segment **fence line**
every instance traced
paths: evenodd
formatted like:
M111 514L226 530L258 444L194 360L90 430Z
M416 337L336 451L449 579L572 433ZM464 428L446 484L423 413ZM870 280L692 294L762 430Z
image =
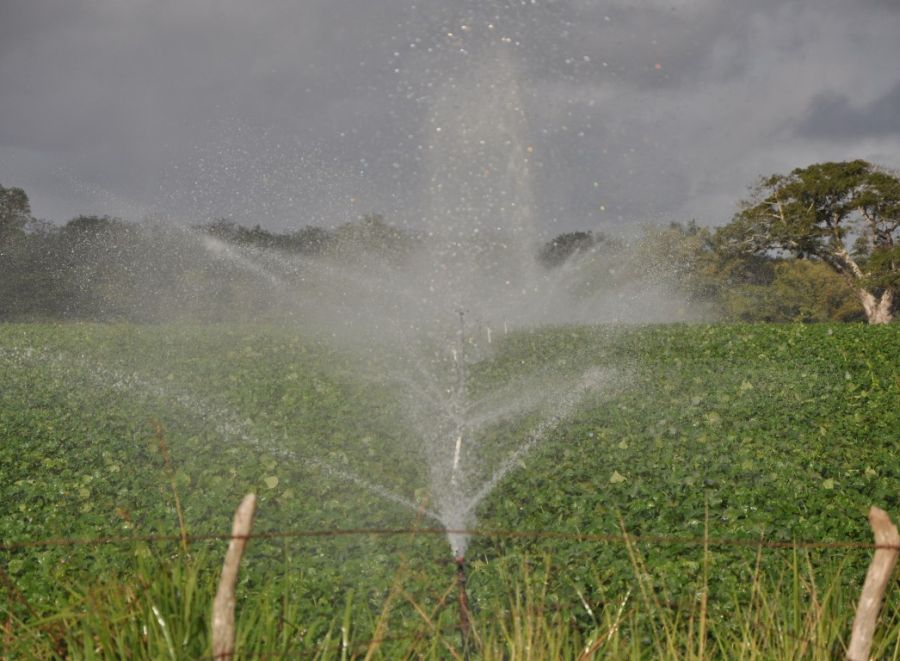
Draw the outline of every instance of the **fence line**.
M255 532L247 535L216 534L168 534L108 536L92 538L54 538L0 543L0 553L34 548L80 546L126 545L141 543L178 542L198 543L202 542L259 539L316 538L329 538L359 536L441 536L449 534L464 535L478 538L555 540L611 544L646 544L662 546L694 546L787 549L821 549L900 550L900 545L846 540L830 541L813 541L805 540L785 541L757 539L686 537L659 535L637 535L578 533L544 530L412 528L351 528L345 529L292 530Z
M190 542L231 540L213 606L212 644L214 659L231 660L235 652L234 639L234 592L241 552L249 539L322 538L346 536L437 535L457 534L474 537L528 539L558 539L609 544L616 543L628 545L630 555L634 544L679 545L702 545L705 551L714 546L795 549L875 549L875 556L870 565L854 619L851 641L846 653L847 661L864 661L868 658L882 601L900 551L900 536L887 514L875 506L870 509L869 518L876 542L868 543L846 540L829 542L813 541L784 541L699 537L683 537L652 535L612 535L539 530L455 530L440 528L372 528L272 531L252 533L250 528L255 508L255 495L247 495L236 513L231 535L215 534L187 535L183 522L180 535L158 535L87 538L62 538L24 541L0 544L0 552L52 546L76 546L180 541L184 550ZM465 592L465 576L462 559L456 559L460 569L454 582L459 591L460 617L460 631L466 648L469 634L468 602ZM16 599L18 591L1 569L0 574L13 590L12 598ZM364 645L382 644L391 638L377 637ZM438 609L445 607L448 592L439 600ZM413 637L401 636L396 641ZM348 645L345 638L341 644Z

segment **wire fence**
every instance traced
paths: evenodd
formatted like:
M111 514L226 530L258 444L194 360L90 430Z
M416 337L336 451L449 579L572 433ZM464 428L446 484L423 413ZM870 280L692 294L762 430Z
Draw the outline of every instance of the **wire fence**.
M524 540L555 540L610 545L640 545L701 547L705 549L735 547L762 549L855 550L871 552L881 550L900 551L900 544L889 544L851 540L779 540L698 536L611 534L572 532L553 530L469 529L452 529L416 526L404 528L354 528L277 530L253 532L238 535L222 533L189 534L184 530L177 534L120 535L92 537L64 537L0 542L0 553L11 553L51 547L73 547L126 546L144 543L166 543L193 544L237 540L320 539L362 536L396 537L462 535L474 538ZM321 642L315 648L315 654L323 653L325 647L349 646L354 655L363 654L384 644L409 641L419 641L436 637L449 640L457 631L442 631L429 624L409 633L380 635L368 640L333 640ZM782 634L816 647L821 653L829 650L818 641L809 639L806 634L781 631ZM438 611L448 606L448 596L453 589L454 585L442 595L434 594ZM11 582L7 587L14 601L19 592ZM210 655L202 658L220 659L233 658L228 655ZM5 572L0 571L5 582L10 581ZM443 560L449 563L455 560L448 557ZM547 608L539 607L542 616ZM24 597L22 603L31 608Z
M639 544L669 546L741 547L771 549L819 549L900 550L900 545L844 540L823 541L809 540L776 540L716 537L582 533L546 530L470 529L417 528L364 528L260 531L244 535L233 535L225 533L128 535L85 538L79 537L13 541L0 543L0 553L47 547L124 545L143 543L185 542L190 543L254 539L329 538L360 536L431 536L460 535L475 538L538 540L554 540L604 544Z

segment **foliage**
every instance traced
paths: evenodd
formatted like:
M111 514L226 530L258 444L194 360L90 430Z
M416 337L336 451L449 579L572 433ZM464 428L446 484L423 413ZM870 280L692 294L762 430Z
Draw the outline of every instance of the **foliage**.
M897 219L900 206L900 183L895 176L860 161L847 164L823 164L764 180L749 203L730 225L715 232L691 223L648 229L630 243L590 232L563 233L537 249L535 258L579 298L632 295L647 290L678 300L678 317L746 321L853 321L889 313L897 283ZM60 228L31 219L27 196L21 189L0 187L0 320L82 319L108 321L237 321L284 316L284 298L273 291L271 277L255 264L275 259L283 288L304 287L303 260L329 259L328 269L364 263L373 268L405 264L415 250L426 246L430 238L393 226L376 213L332 229L311 226L280 233L219 219L190 231L146 223L130 223L106 216L79 216ZM465 249L479 251L479 260L496 260L491 238L483 234ZM835 270L836 260L827 256L844 246L848 268ZM794 253L809 257L809 265L794 264ZM797 222L776 223L782 211ZM826 221L837 223L837 232L824 231ZM835 209L833 217L809 210ZM805 206L806 194L820 201Z
M6 188L0 185L0 251L24 235L24 230L31 220L31 212L29 200L25 192L20 188Z
M578 231L560 234L542 246L538 253L538 261L547 268L553 268L559 266L578 253L589 251L597 244L607 239L601 235L595 235L591 232Z
M900 229L900 179L862 160L849 162L828 162L795 169L790 175L774 175L762 179L733 221L716 234L722 248L730 253L763 254L775 249L799 257L819 259L847 280L858 292L870 323L883 323L890 320L894 303L894 293L900 273L896 246ZM855 237L856 255L850 252L851 239Z
M392 226L385 221L384 217L378 214L368 214L356 222L343 224L334 231L334 239L331 247L333 252L351 259L356 258L362 254L371 254L390 259L402 259L415 244L416 240L413 236L398 228Z
M710 230L691 222L687 224L672 223L666 228L645 231L637 245L635 262L638 269L653 274L658 281L671 282L693 302L717 306L727 280L723 277L719 256L715 253Z
M864 316L849 284L820 262L805 260L784 260L776 264L772 288L778 312L777 318L800 322L849 321L863 321Z
M312 226L307 226L293 232L283 233L276 233L263 229L258 225L249 229L227 219L217 219L211 223L198 227L200 231L235 245L278 250L292 254L309 255L320 255L326 252L335 239L333 232L323 228Z
M27 305L27 295L30 291L29 283L33 280L43 279L31 269L28 258L28 236L25 229L33 223L28 197L21 188L6 188L0 185L0 320Z
M691 223L685 225L673 223L668 227L645 232L634 248L632 257L643 273L632 275L667 283L694 308L708 318L747 322L800 322L857 321L865 318L854 291L844 280L821 262L754 254L732 253L722 250L714 232Z
M378 254L385 257L401 255L413 245L413 236L387 223L382 215L369 213L355 222L346 223L333 230L312 226L308 226L294 232L276 233L263 229L257 224L251 230L226 219L219 219L197 229L234 245L276 250L291 254L310 256L330 254L344 255L351 257L357 256L362 252Z
M291 233L273 233L256 226L252 230L222 219L195 230L144 223L131 223L106 216L79 216L60 228L32 223L29 232L21 231L3 247L0 262L0 320L83 319L107 321L129 320L138 322L189 319L195 321L237 321L264 316L283 316L284 296L273 290L271 274L256 264L267 259L281 260L278 270L283 286L303 286L301 259L329 258L335 261L335 268L364 256L391 263L405 258L419 239L384 222L380 216L370 216L332 230L309 226Z
M636 261L645 273L652 275L658 280L670 282L692 305L713 319L747 322L796 322L861 321L866 319L856 292L847 281L822 261L736 251L729 249L720 234L692 223L686 225L672 223L669 227L646 232L635 249Z
M862 321L866 318L851 287L838 275L821 262L806 260L783 259L768 261L768 282L758 284L751 281L739 281L730 287L722 301L724 315L730 320L755 322L771 322L788 321L805 323L835 321Z

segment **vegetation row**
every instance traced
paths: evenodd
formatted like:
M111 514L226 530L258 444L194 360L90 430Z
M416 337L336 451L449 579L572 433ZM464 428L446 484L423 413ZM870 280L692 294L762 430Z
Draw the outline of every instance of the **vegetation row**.
M582 294L629 285L665 287L684 299L689 309L684 318L738 321L849 321L890 322L896 312L900 279L900 178L865 161L817 164L761 179L730 222L714 231L691 223L646 229L635 239L627 241L587 231L565 233L536 248L536 257L548 271L577 263L583 278ZM19 188L0 188L0 320L51 319L119 320L135 321L253 319L279 309L280 300L258 274L221 257L221 248L210 250L191 233L148 223L134 224L108 217L80 216L59 228L33 219L27 195ZM307 227L281 234L258 227L246 228L224 218L195 229L229 246L307 258L325 255L352 261L362 251L396 264L430 239L419 231L394 227L375 214L335 228ZM479 250L475 242L464 249Z

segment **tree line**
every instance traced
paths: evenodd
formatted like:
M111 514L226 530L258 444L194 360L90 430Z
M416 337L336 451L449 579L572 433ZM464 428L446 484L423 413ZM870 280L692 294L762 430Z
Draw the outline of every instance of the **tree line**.
M549 273L561 268L589 271L588 288L627 278L657 278L711 317L729 321L863 321L888 324L895 317L900 279L900 181L896 174L861 160L815 164L760 179L729 223L714 230L692 222L648 229L638 238L628 242L588 231L564 233L541 245L534 256ZM250 279L238 261L217 259L217 252L233 248L303 257L353 258L360 250L399 262L427 238L389 225L381 216L371 215L333 229L311 226L282 234L221 219L189 232L146 223L136 224L105 216L80 216L59 227L33 219L27 194L21 189L0 187L0 319L125 319L138 321L190 317L211 320L231 318L236 309L252 318L275 302L275 294Z

